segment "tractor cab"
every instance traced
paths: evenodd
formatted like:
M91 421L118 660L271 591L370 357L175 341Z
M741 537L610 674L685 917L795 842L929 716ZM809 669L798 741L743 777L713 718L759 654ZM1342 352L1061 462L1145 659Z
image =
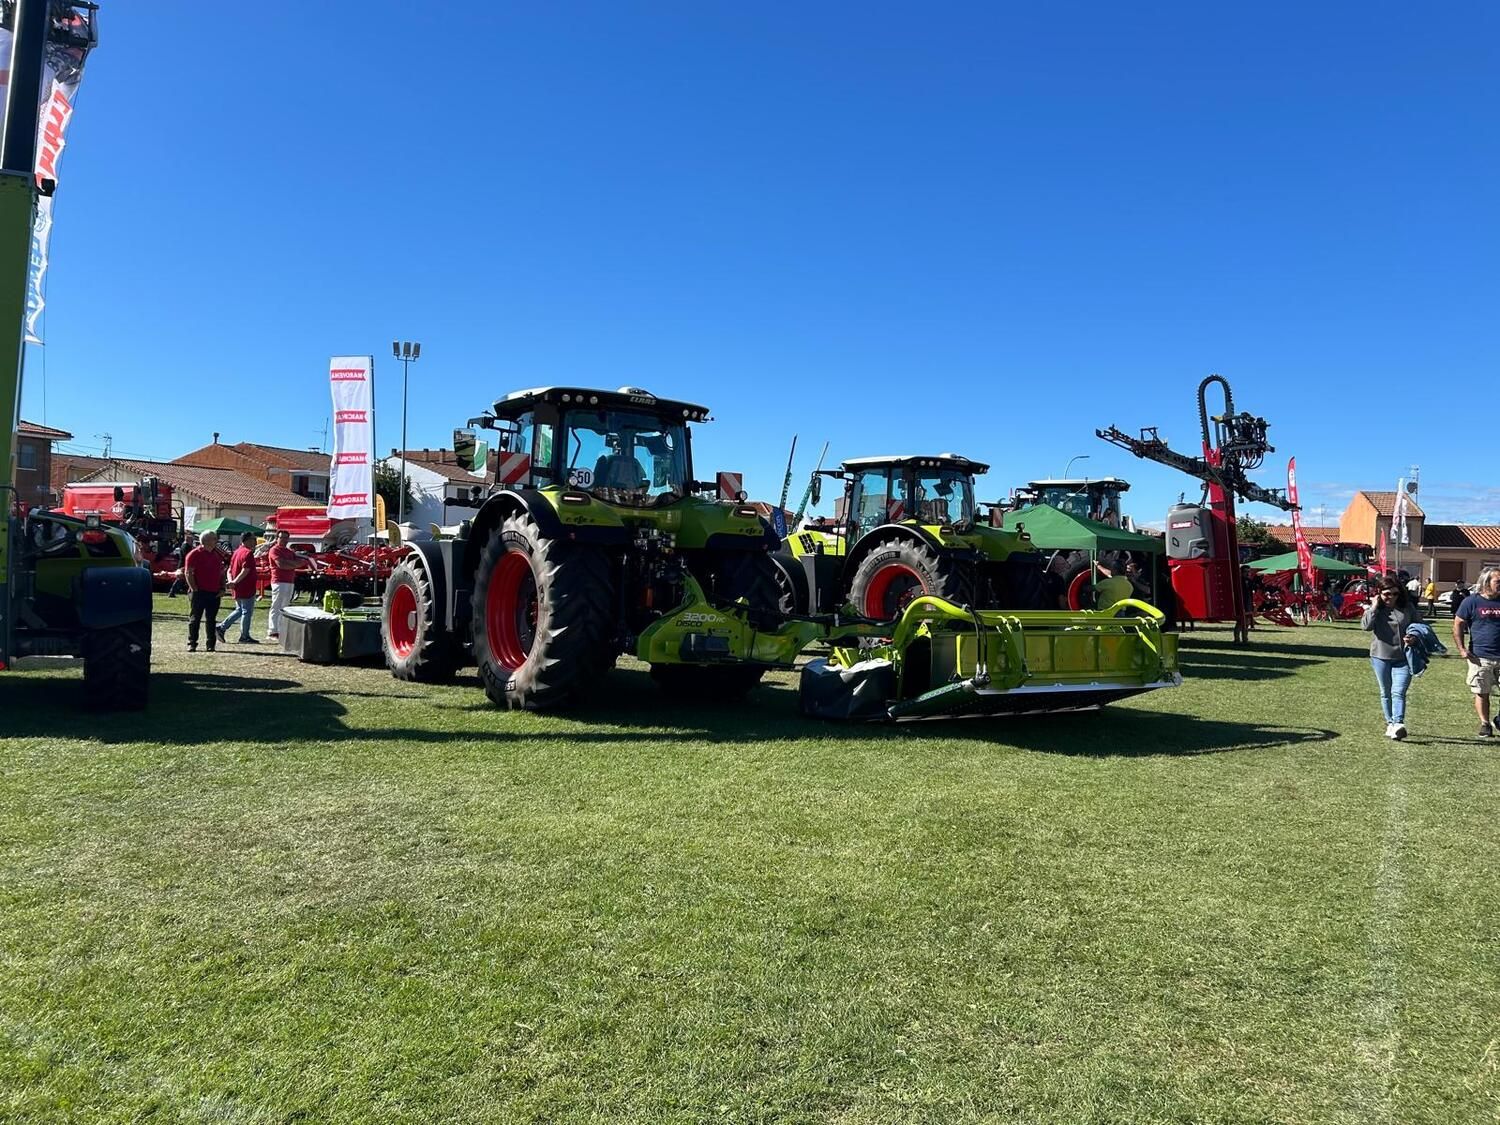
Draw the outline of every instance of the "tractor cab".
M707 407L659 398L640 388L623 387L616 391L555 387L518 391L495 403L492 414L477 421L499 431L496 483L501 488L559 488L619 507L647 509L669 506L700 490L693 479L688 423L708 420Z
M909 456L859 458L843 462L840 472L846 483L842 520L850 545L885 524L910 522L919 525L965 530L973 526L975 511L973 477L989 467L951 453L926 457Z
M1043 505L1058 509L1070 515L1115 527L1129 528L1130 521L1122 514L1120 497L1130 488L1129 483L1118 478L1105 477L1092 479L1044 479L1030 482L1025 489L1015 490L1012 507L1016 508L1032 505Z

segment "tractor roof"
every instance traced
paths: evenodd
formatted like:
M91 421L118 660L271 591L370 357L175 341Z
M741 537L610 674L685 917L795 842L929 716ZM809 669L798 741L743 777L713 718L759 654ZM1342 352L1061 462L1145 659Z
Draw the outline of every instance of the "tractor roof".
M1099 478L1050 478L1030 481L1028 487L1034 489L1046 487L1067 487L1080 490L1095 486L1112 488L1120 492L1128 491L1131 485L1123 479L1111 477Z
M846 459L841 463L844 471L884 467L908 467L946 469L978 475L988 471L989 466L954 453L922 455L913 454L863 457Z
M513 420L533 409L537 403L564 406L585 406L609 409L632 409L695 422L709 421L708 407L676 400L662 399L641 388L624 387L614 390L568 386L556 386L526 389L512 392L494 403L493 410L496 417Z

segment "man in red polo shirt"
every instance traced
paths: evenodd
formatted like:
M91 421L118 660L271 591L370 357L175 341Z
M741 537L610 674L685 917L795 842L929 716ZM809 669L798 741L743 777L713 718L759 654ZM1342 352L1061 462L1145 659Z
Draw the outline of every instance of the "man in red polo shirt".
M241 537L241 545L234 551L228 567L230 588L236 607L216 628L219 641L226 641L228 628L238 621L241 627L238 640L242 643L259 644L251 634L251 622L257 594L257 568L254 556L255 536L252 532L244 532Z
M277 532L275 542L270 549L267 556L272 578L268 639L278 639L280 631L282 612L291 602L295 589L295 571L306 568L306 561L289 547L290 532L283 530Z
M217 550L217 535L211 531L205 531L201 537L199 546L187 553L181 573L190 592L189 651L196 651L202 619L206 614L208 619L207 650L213 653L217 637L216 624L224 582L224 562Z

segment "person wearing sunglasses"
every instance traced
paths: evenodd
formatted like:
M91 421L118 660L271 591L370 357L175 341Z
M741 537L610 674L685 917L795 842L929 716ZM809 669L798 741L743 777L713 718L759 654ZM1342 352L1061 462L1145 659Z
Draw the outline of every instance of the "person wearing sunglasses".
M1386 724L1386 737L1398 741L1408 736L1405 721L1407 694L1412 675L1404 649L1413 642L1407 635L1409 627L1422 621L1420 609L1399 580L1387 577L1380 582L1376 594L1367 605L1361 619L1361 628L1372 633L1369 655L1380 692L1382 710Z

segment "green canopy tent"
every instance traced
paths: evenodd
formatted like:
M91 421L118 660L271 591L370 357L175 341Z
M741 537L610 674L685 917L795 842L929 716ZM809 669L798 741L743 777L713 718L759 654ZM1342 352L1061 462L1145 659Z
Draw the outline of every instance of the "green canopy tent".
M211 531L222 537L236 537L247 532L260 536L264 535L264 529L230 517L218 517L197 521L190 530L198 535Z
M1007 531L1025 530L1031 537L1034 545L1043 552L1067 551L1084 551L1089 553L1091 563L1097 563L1100 553L1119 551L1160 555L1165 553L1165 539L1133 532L1065 512L1047 505L1035 505L1005 513L1002 525ZM1150 568L1153 605L1157 603L1157 568L1154 564Z
M1004 517L1003 526L1013 532L1024 526L1038 547L1045 550L1087 550L1097 554L1106 551L1124 551L1162 554L1165 550L1164 539L1132 532L1068 513L1050 506L1036 505L1008 512Z
M1294 571L1299 568L1297 552L1293 551L1258 560L1248 564L1252 570L1267 573ZM1366 568L1314 553L1311 558L1315 569L1326 574L1367 574Z

